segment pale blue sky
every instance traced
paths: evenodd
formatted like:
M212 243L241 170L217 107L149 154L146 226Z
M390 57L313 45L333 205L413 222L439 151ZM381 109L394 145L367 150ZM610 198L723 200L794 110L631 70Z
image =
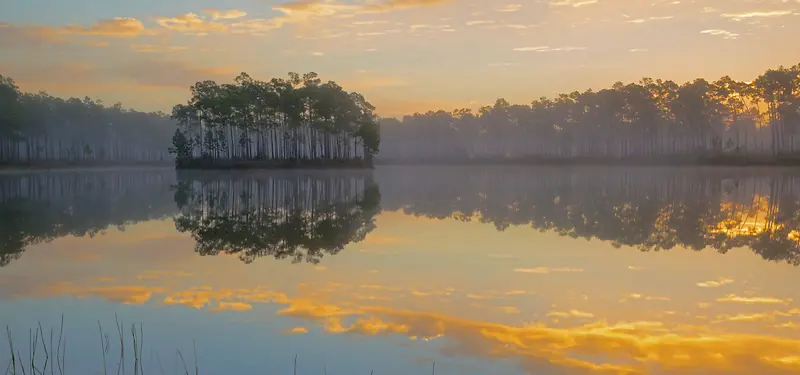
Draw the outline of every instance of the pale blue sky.
M519 103L564 92L611 86L615 81L634 81L644 76L684 81L699 77L714 79L727 75L746 81L768 68L800 63L800 50L794 47L800 34L800 3L796 0L463 0L363 0L350 3L331 0L289 3L263 0L199 1L178 0L100 1L9 0L0 5L0 73L15 78L24 90L45 90L58 95L91 96L145 110L167 110L188 98L188 86L201 79L229 80L243 70L262 80L292 72L314 71L341 84L348 90L361 92L385 115L398 115L438 108L475 107L501 97Z

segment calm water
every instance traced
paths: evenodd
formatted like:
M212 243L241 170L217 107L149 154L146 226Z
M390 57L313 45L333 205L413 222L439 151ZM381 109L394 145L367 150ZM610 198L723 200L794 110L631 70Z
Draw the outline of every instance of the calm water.
M8 325L17 350L27 359L29 332L41 323L48 341L51 327L58 337L63 313L67 373L103 374L103 345L110 373L117 372L120 347L115 318L124 326L127 374L133 371L131 324L142 323L144 373L184 373L176 352L179 348L193 373L195 344L200 374L290 374L296 354L300 374L430 374L435 360L437 374L579 374L602 373L780 374L800 372L800 171L777 169L705 169L382 167L370 172L180 173L163 169L7 173L0 176L0 324ZM0 367L9 363L8 342L1 340Z

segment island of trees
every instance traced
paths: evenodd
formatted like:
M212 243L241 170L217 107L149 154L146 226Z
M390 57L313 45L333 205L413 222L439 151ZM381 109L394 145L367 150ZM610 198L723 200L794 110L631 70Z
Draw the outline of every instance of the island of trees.
M322 83L316 73L298 74L289 72L288 79L274 78L267 82L255 80L243 72L230 84L218 84L213 81L201 81L191 87L191 98L188 103L174 106L172 117L179 122L173 136L170 151L176 158L176 169L284 168L313 167L371 167L373 155L378 152L380 137L377 119L373 112L375 108L360 94L346 91L334 82Z
M500 98L492 106L484 106L475 113L469 109L429 111L397 119L383 119L381 123L383 142L377 163L471 163L480 162L513 163L636 163L737 164L800 164L800 144L797 134L800 129L800 63L790 68L771 69L749 82L736 81L727 76L713 82L697 79L681 84L668 80L645 78L636 83L617 83L608 89L562 94L552 99L543 97L528 104L511 104Z
M109 106L87 97L63 99L51 96L44 92L34 93L22 93L13 79L0 75L0 166L45 167L57 167L83 165L151 164L169 163L168 149L174 121L167 115L159 112L147 113L123 108L119 103Z

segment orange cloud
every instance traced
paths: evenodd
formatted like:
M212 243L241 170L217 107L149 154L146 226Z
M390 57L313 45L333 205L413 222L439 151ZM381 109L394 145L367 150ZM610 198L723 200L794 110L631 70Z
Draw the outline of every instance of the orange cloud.
M193 35L201 36L213 32L223 32L228 30L228 26L220 23L207 21L205 18L193 13L188 13L169 18L165 17L158 17L153 20L162 27L172 31Z
M240 312L252 310L253 306L251 304L239 302L223 302L225 301L219 303L218 307L208 310L212 312L233 311Z
M152 35L158 33L154 30L146 29L143 23L139 20L132 18L120 17L116 18L101 20L90 26L70 25L61 29L57 29L59 33L71 35L89 35L113 37L134 37L142 35Z
M557 273L578 273L583 272L583 269L577 268L557 268L539 267L534 268L515 268L513 272L522 273L542 274Z
M145 53L173 52L186 50L189 48L185 46L173 46L163 45L141 44L132 44L131 49L136 52Z
M234 9L228 10L204 9L203 8L202 12L211 16L213 20L222 19L237 19L245 17L248 13L243 11Z
M288 330L284 331L284 334L304 334L308 333L308 329L304 327L295 327Z
M770 297L748 297L738 296L734 294L730 294L726 296L716 300L719 302L731 302L749 304L789 304L792 300L791 298L787 299L782 299Z

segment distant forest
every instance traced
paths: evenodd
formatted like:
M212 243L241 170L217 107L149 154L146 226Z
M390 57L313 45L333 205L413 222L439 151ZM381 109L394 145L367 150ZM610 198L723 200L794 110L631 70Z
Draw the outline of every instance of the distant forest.
M160 112L148 113L123 108L120 103L107 107L99 100L73 98L65 99L54 97L44 92L34 93L22 93L12 78L0 75L0 166L5 164L57 166L62 165L120 164L169 162L168 149L175 122L166 114Z
M476 112L466 109L430 111L381 122L382 142L380 160L385 161L532 158L641 158L689 157L694 160L699 157L726 155L738 155L744 157L771 157L790 154L797 155L800 150L797 134L800 129L800 63L790 68L771 69L750 82L736 81L726 76L712 83L700 78L681 84L668 80L644 78L637 83L616 83L609 89L562 94L552 99L543 97L528 104L510 104L504 99L498 99L493 106L484 106Z
M371 164L372 156L378 152L380 140L379 129L373 106L360 94L353 92L349 93L333 81L323 83L314 72L302 75L290 72L287 79L274 78L267 82L255 80L245 73L236 77L233 84L218 84L213 81L202 81L191 87L191 99L187 104L174 106L173 117L179 121L179 127L175 132L170 152L175 154L177 168L231 168L253 166L297 166L304 165L325 166L329 165L350 166Z
M178 167L195 168L218 167L227 168L249 163L259 166L367 166L380 150L379 162L418 162L494 160L590 160L598 163L619 160L681 160L693 162L705 158L733 158L737 160L780 160L800 163L800 65L769 70L749 82L736 81L727 76L713 82L697 79L681 84L668 80L645 78L636 83L617 83L608 89L562 94L552 99L543 97L528 104L510 104L503 98L474 112L468 109L430 111L402 117L378 119L371 104L360 93L348 92L334 82L322 83L315 72L258 82L243 72L230 84L203 81L191 86L191 99L185 104L175 106L171 115L126 110L119 104L109 107L88 98L57 99L44 93L22 93L11 78L0 76L0 165L57 162L72 164L157 162L169 159L167 152L173 154Z

